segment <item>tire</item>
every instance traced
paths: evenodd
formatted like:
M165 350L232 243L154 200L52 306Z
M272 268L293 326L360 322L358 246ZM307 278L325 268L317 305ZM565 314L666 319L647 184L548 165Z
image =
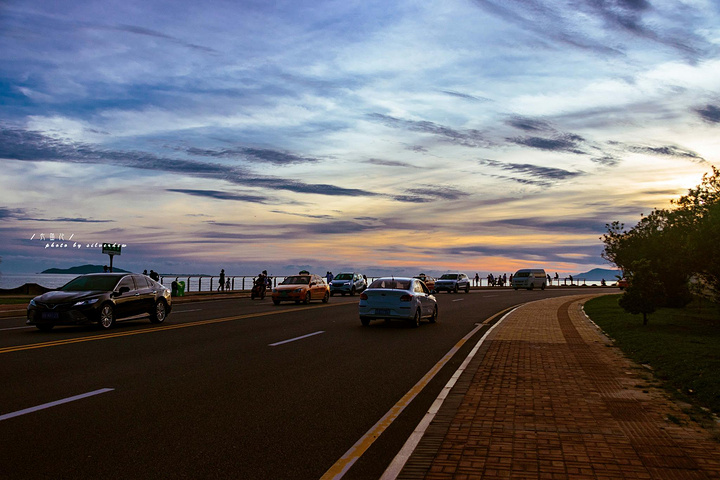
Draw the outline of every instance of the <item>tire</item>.
M541 290L545 290L546 286L546 283L543 283L541 287Z
M469 293L470 289L470 284L468 283L465 288L465 292L466 294Z
M304 300L303 303L307 305L308 304L310 303L311 297L311 293L309 292L307 292Z
M164 322L167 316L167 307L164 301L158 300L155 305L154 311L150 313L150 319L151 323L159 324Z
M354 288L353 286L350 292L350 296L355 296L356 292L355 286Z
M457 294L458 292L458 287L457 283L456 283L452 291L452 293Z
M276 306L280 304L280 300L277 300L273 299L274 306L275 304Z
M370 323L370 319L367 317L362 316L361 315L360 320L363 326L368 327Z
M430 323L433 324L437 322L438 316L438 309L437 305L435 305L433 313L429 320Z
M328 303L330 294L327 292L326 292L322 300L323 303Z
M114 313L113 304L107 303L101 306L99 319L98 324L101 329L107 330L113 327L115 323L115 317Z
M52 330L54 326L53 324L37 324L35 325L37 329L43 332L48 332Z
M413 318L410 322L411 327L416 328L420 326L421 316L421 314L420 309L417 309Z

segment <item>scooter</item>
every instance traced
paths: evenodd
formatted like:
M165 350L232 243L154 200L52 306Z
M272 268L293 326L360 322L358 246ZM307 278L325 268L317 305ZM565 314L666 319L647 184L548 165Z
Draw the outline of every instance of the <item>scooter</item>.
M266 293L266 283L263 278L259 278L255 280L255 281L251 291L251 299L255 299L257 297L264 300Z

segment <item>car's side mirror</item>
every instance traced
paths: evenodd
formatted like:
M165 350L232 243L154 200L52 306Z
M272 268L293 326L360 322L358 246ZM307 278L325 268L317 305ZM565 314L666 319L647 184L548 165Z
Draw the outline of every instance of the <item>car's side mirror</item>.
M121 286L117 293L120 295L121 295L130 291L130 288L126 286L123 286L122 288Z

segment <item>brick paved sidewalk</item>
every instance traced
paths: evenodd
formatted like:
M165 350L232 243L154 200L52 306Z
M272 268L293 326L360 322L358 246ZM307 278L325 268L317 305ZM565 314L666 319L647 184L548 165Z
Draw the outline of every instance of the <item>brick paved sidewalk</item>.
M544 478L549 479L695 479L720 478L720 443L715 442L660 391L647 385L647 371L623 357L585 316L580 307L588 295L544 300L525 305L506 318L489 336L452 391L398 477L404 479ZM668 415L682 420L682 426L668 420Z

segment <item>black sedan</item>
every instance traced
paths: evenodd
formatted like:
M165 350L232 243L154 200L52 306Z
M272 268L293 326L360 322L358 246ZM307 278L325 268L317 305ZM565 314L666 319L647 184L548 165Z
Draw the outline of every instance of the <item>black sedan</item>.
M151 323L163 323L171 309L171 294L168 288L144 275L130 274L105 273L81 275L60 288L36 297L30 301L27 310L27 325L34 325L39 329L45 331L52 329L56 325L74 325L88 323L96 323L103 329L110 329L117 320L149 313Z

